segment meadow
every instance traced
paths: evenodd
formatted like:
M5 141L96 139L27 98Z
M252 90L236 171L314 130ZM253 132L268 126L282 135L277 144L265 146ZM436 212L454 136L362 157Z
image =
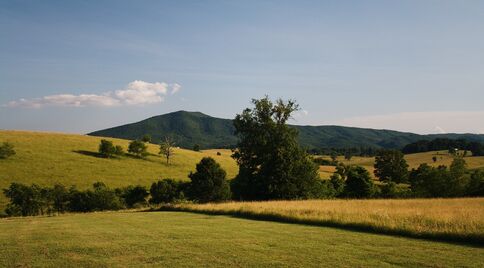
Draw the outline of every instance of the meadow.
M436 167L440 165L450 166L453 160L453 156L446 151L435 151L433 152L429 152L410 154L405 155L405 159L409 165L409 169L416 168L421 164L426 163L432 166ZM338 156L337 161L342 163L346 165L357 165L361 166L365 168L369 171L371 176L375 178L374 173L374 167L373 167L375 159L374 157L365 157L355 156L350 159L352 160L347 160L342 156ZM464 157L466 162L469 169L477 169L484 168L484 156L473 157L471 156ZM320 174L322 178L329 178L333 174L335 170L335 166L320 166ZM324 159L330 160L331 158L328 156L318 156ZM438 159L435 163L432 158L435 156Z
M0 267L207 267L394 267L398 266L413 267L484 267L484 256L482 248L471 246L357 232L332 228L251 220L229 217L177 212L104 212L84 214L68 214L55 217L36 217L0 219Z
M183 204L162 208L166 210L175 210L220 215L230 215L254 219L299 223L324 226L332 226L365 231L415 237L467 242L474 242L483 245L484 241L484 198L461 198L459 199L419 199L397 200L315 200L293 201L245 202L235 202L215 204Z
M119 187L138 184L149 187L153 182L163 178L170 178L180 180L188 180L188 174L195 169L195 165L205 156L212 156L227 172L228 179L233 177L239 172L235 162L231 157L231 150L211 150L199 152L181 149L176 149L171 163L167 165L165 159L158 154L160 146L153 144L148 145L149 155L145 160L127 156L111 159L96 157L101 138L82 135L18 131L0 131L0 142L7 141L12 143L15 147L16 155L0 161L0 190L8 187L12 181L27 184L35 183L49 187L55 183L61 183L67 186L74 185L82 189L89 188L95 181L102 181L110 187ZM115 144L123 146L127 151L129 140L106 138ZM4 208L7 201L4 196L0 193L0 211ZM217 152L221 153L220 157Z

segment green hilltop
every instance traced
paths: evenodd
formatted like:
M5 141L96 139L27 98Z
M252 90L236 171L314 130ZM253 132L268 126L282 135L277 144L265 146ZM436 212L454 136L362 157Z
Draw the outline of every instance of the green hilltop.
M166 136L170 136L175 140L177 145L183 148L192 148L197 144L204 148L226 148L233 147L237 141L234 131L232 120L212 117L199 112L179 111L149 118L139 122L93 132L87 135L128 139L139 139L146 134L151 135L154 143L158 143ZM309 149L320 148L335 148L366 147L399 149L408 144L420 140L430 140L438 137L455 139L462 138L472 141L484 142L484 135L474 134L445 134L423 135L398 131L336 126L291 126L299 130L299 141L302 146Z

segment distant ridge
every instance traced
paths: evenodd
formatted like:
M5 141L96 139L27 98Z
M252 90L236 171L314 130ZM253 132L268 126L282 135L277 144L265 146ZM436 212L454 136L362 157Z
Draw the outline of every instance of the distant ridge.
M93 132L87 135L128 139L139 139L146 134L151 135L153 142L158 143L166 136L170 136L174 138L178 146L191 149L196 143L204 149L215 148L226 148L233 147L237 141L234 131L232 120L212 117L200 112L179 111L149 118L138 122ZM318 148L338 148L361 147L390 148L399 149L408 144L420 140L429 140L437 137L455 139L462 138L471 141L484 142L484 134L442 134L422 135L406 132L337 126L292 126L299 130L299 140L302 146L309 149Z

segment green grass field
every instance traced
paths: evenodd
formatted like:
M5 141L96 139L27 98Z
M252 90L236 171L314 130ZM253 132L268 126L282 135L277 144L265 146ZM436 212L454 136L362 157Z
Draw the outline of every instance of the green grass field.
M248 220L222 216L214 216L177 212L106 212L104 213L75 214L50 217L12 218L0 220L0 267L141 267L145 266L158 267L393 267L397 266L418 267L484 267L483 249L478 247L348 231L331 228Z
M150 156L145 160L125 156L118 159L108 159L95 157L89 154L97 152L101 138L81 135L76 135L49 133L17 131L0 131L0 142L7 141L15 145L16 155L10 158L0 161L0 189L6 188L12 182L19 182L27 184L36 183L42 185L51 185L58 182L67 186L75 185L81 188L90 187L95 181L101 181L112 187L118 187L137 184L148 186L153 182L162 178L170 178L182 180L188 180L188 173L194 170L197 163L205 156L210 156L216 159L227 172L229 178L234 177L239 172L235 162L231 157L231 150L211 150L200 152L180 149L176 149L172 164L167 165L162 157L158 155L159 146L153 144L149 145ZM129 141L109 138L116 145L122 145L126 151ZM7 199L0 193L0 210L4 209ZM223 154L218 157L217 152Z

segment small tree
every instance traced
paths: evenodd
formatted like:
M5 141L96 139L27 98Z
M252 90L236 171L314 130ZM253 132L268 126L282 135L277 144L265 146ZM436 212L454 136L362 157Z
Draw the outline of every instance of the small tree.
M119 156L125 155L124 154L124 150L122 146L118 145L116 145L115 148L115 154Z
M344 192L346 197L353 198L369 198L373 196L375 192L375 188L372 180L368 171L364 168L360 166L352 166L346 168L346 184Z
M438 160L436 156L433 156L432 159L434 163L438 161L436 160Z
M5 159L12 156L16 154L14 147L11 143L7 142L3 142L1 146L0 144L0 159Z
M345 160L349 161L351 160L353 155L352 156L351 150L350 152L349 150L345 152L345 157L344 155L345 159Z
M164 140L160 145L160 150L159 154L164 156L166 159L166 163L169 164L170 159L173 157L174 153L174 147L175 143L174 142L171 138L167 137L166 136Z
M193 147L193 151L199 152L200 150L200 145L199 144L195 144Z
M141 141L137 140L130 142L128 149L128 152L136 156L141 157L145 157L148 155L147 151L147 147L145 143Z
M383 182L388 182L403 183L408 180L408 165L404 157L403 153L397 150L381 150L377 155L375 159L374 169L374 174Z
M182 183L176 181L171 179L164 179L159 181L152 184L150 190L151 198L149 202L151 204L172 203L178 200L183 199Z
M337 159L338 155L336 151L332 151L330 155L332 161L335 165L337 163Z
M190 173L189 177L191 180L190 189L189 193L191 198L201 203L214 202L218 202L228 200L231 196L229 184L226 180L226 173L214 159L209 157L205 157L197 164L195 173Z
M135 206L137 204L146 204L146 199L149 194L146 188L143 186L137 185L139 186L129 186L123 189L121 189L121 193L120 195L124 200L125 203L127 207L131 208Z
M99 147L99 154L103 156L104 157L109 158L113 156L116 152L116 148L111 141L109 141L104 139L102 140L101 141Z
M149 143L153 140L152 139L151 135L147 134L146 134L142 137L141 141L146 142L144 143Z

